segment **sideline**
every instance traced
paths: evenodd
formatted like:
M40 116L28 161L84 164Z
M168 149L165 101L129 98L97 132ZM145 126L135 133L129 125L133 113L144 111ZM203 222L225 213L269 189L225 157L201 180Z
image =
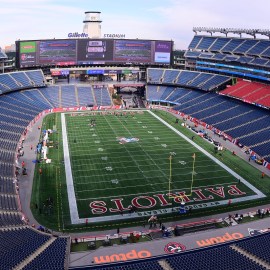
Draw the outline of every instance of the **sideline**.
M62 137L63 139L63 145L64 157L65 169L66 179L68 198L71 222L73 224L79 223L79 218L77 204L75 193L73 178L72 173L70 159L68 142L67 137L66 123L65 118L65 114L61 112Z

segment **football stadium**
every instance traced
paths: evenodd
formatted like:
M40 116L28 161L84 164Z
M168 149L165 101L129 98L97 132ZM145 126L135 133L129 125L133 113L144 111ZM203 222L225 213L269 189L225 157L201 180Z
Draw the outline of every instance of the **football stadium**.
M57 269L147 269L151 270L192 269L270 269L269 239L270 183L270 30L227 28L193 27L193 37L184 51L174 50L174 40L126 39L124 35L109 35L105 38L75 33L67 39L45 39L17 40L14 67L9 66L10 59L7 53L0 51L0 169L0 220L1 234L0 269ZM93 23L87 16L97 16L93 24L100 23L99 12L88 11L84 22L90 27Z

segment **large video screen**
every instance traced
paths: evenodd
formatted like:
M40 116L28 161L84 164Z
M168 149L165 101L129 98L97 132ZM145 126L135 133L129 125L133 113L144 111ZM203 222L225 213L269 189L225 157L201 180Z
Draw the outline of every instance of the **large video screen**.
M113 50L113 40L105 40L107 39L99 40L81 39L77 41L77 63L80 64L103 64L108 63L112 60Z
M119 64L160 64L169 65L171 61L172 41L143 40L113 39L65 39L57 40L52 40L21 41L17 41L17 54L18 60L17 64L19 68L38 66L68 66L72 65Z
M40 64L56 64L56 65L60 64L60 65L64 62L68 62L72 64L76 64L76 40L59 40L53 41L55 40L51 41L42 41L38 42L39 55L38 59Z
M126 62L139 62L148 63L152 62L151 59L151 41L131 40L115 40L114 53L114 59L115 61Z

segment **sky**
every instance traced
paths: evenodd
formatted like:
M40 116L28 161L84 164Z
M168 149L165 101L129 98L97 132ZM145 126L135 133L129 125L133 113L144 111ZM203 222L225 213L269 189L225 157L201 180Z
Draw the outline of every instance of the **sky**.
M67 38L68 33L78 32L82 34L83 26L83 21L85 17L84 11L100 11L102 23L101 26L102 34L125 34L126 38L173 40L175 45L174 49L186 49L194 35L192 28L196 26L211 27L261 29L270 29L270 18L269 14L270 6L270 0L158 0L135 0L131 1L123 0L0 0L0 47L4 48L7 45L13 44L17 40L61 38Z

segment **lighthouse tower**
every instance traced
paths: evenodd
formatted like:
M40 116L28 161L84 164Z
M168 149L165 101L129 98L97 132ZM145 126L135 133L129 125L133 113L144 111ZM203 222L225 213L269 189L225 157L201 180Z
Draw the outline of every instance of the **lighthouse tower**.
M89 38L101 38L101 26L100 13L102 12L92 11L88 11L86 12L85 13L85 20L82 22L84 23L83 32L88 35Z

